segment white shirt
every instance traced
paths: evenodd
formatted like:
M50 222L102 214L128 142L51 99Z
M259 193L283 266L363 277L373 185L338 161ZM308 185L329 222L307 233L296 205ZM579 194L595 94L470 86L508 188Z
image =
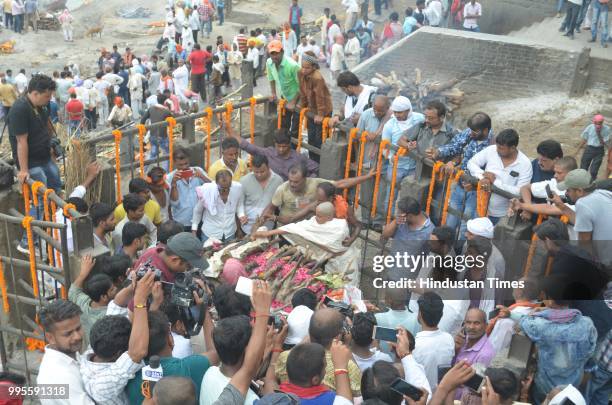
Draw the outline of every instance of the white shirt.
M346 6L346 12L349 13L358 13L360 10L356 0L342 0L342 4L345 8Z
M345 54L351 53L349 54L351 55L346 55L346 59L357 60L358 62L360 55L360 44L359 40L355 37L350 39L349 39L346 44L344 50Z
M171 331L174 342L174 346L172 352L172 357L182 359L192 355L193 354L193 350L191 345L191 341L183 336Z
M80 370L85 388L86 392L98 403L108 405L128 405L129 401L125 389L129 380L133 378L138 371L144 366L143 362L135 363L126 351L113 363L97 363L89 360L94 353L91 348L81 357L80 364Z
M481 16L482 12L481 3L476 2L472 5L471 1L465 4L464 9L463 16L472 15L476 15ZM463 26L465 28L473 28L478 27L478 19L474 18L470 18L464 17L464 21Z
M422 331L417 333L415 337L415 347L413 354L416 361L424 367L426 376L431 388L434 390L438 383L438 366L450 366L452 362L455 352L454 340L451 335L438 329L435 331Z
M155 246L157 242L157 227L153 223L146 215L142 215L144 216L137 223L143 224L147 228L148 244L147 246ZM112 234L114 248L117 249L121 248L123 246L122 239L122 230L126 223L130 221L127 216L117 224Z
M431 0L428 4L426 9L424 10L424 14L426 15L430 25L433 26L439 26L440 24L442 13L442 3L438 0Z
M21 73L20 73L15 76L15 85L17 89L20 94L23 94L27 88L28 82L28 80L25 74Z
M40 401L42 405L95 405L95 403L86 393L80 370L80 354L76 352L76 360L67 355L51 348L47 345L41 362L37 379L37 384L68 384L69 388L68 395L69 399L44 399Z
M189 82L189 72L186 65L182 65L184 66L176 68L172 74L172 75L176 89L176 93L180 95L182 91L188 88Z
M107 93L106 95L107 90L111 85L110 83L105 80L98 80L94 82L94 87L98 92L98 97L99 95L98 102L100 104L104 103L108 104Z
M231 380L223 374L218 366L209 367L204 376L202 381L200 393L199 405L212 405L219 397L226 386ZM246 405L250 405L259 398L250 388L246 394L244 404Z
M497 152L497 145L491 145L473 156L468 163L467 167L471 175L476 177L481 180L485 171L493 173L496 177L493 184L497 187L508 192L518 196L522 186L529 184L532 176L532 167L530 159L519 151L514 162L505 167L500 157ZM489 204L488 215L495 217L504 217L507 213L509 203L508 199L492 192ZM511 173L516 173L516 176L512 176Z
M247 51L246 61L252 61L254 70L255 69L257 69L259 65L259 59L260 53L258 48L254 47L252 48L248 48Z
M330 71L339 71L343 69L343 65L342 63L345 59L343 46L335 42L331 49L331 54Z
M189 23L191 30L198 31L200 30L200 25L199 14L196 12L192 12L189 17Z
M198 201L193 211L192 224L192 230L196 230L201 219L202 221L202 232L210 238L221 240L225 237L231 237L235 235L236 229L236 223L235 216L241 217L245 216L244 203L242 196L242 184L233 181L227 199L227 203L222 201L217 184L213 182L202 185L197 189Z
M376 362L380 360L385 361L392 363L393 361L389 354L380 351L376 349L371 349L372 355L367 358L363 358L353 353L353 359L359 368L362 372L371 367Z
M412 354L411 354L404 357L401 361L404 371L404 380L418 388L423 388L427 390L429 394L427 402L431 399L431 395L432 391L426 376L423 366L417 362Z
M71 220L64 217L63 212L61 208L56 211L55 216L55 222L67 225L66 226L67 246L69 252L73 252L74 250L72 229ZM69 198L83 198L86 193L86 187L80 185L75 188L69 196Z

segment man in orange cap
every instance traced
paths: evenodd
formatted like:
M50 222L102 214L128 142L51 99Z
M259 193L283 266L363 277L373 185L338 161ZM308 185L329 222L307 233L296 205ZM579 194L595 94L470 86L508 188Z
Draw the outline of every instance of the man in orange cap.
M115 97L114 101L115 105L111 111L108 117L107 121L111 124L114 129L124 126L132 120L132 111L130 107L126 105L121 97Z
M295 110L299 97L299 84L298 73L300 69L300 65L294 60L285 56L282 44L279 40L273 40L268 45L268 52L270 56L266 63L267 77L270 83L273 102L281 98L286 100L285 107L287 111L283 118L282 127L289 130L293 137L297 136L299 117Z
M610 147L611 132L610 127L604 124L604 118L602 114L598 114L593 117L592 123L586 127L581 136L581 140L576 151L576 155L586 144L586 148L582 156L580 164L580 168L584 169L589 171L593 180L595 180L599 171L601 165L604 158L606 149Z

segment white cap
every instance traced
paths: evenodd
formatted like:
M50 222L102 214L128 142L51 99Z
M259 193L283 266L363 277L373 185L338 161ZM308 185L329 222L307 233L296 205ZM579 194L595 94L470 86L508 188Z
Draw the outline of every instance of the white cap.
M393 101L390 108L394 112L399 112L408 111L412 109L411 103L410 101L407 97L403 96L397 96Z
M309 308L303 305L299 305L293 309L287 318L288 328L288 335L285 341L286 344L296 345L302 342L305 337L308 336L309 325L312 314L313 316L313 311Z
M494 226L490 219L486 217L479 217L467 221L467 230L471 233L478 236L489 239L493 239L494 235Z

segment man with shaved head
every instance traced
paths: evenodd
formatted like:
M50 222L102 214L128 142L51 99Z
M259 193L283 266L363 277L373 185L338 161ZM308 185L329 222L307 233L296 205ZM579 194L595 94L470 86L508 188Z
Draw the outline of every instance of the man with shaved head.
M473 365L477 363L481 364L485 367L489 366L496 353L494 348L486 334L487 321L485 312L477 308L470 308L466 314L463 327L459 334L455 336L455 350L456 354L452 364L464 360ZM459 389L455 398L460 399L464 389Z
M195 405L196 403L195 386L191 379L183 377L169 376L170 377L165 377L155 384L153 392L153 401L155 405L173 405L177 404L186 405Z
M325 376L323 380L323 384L335 390L334 366L331 358L330 349L334 339L343 340L347 331L345 328L344 316L337 310L329 308L323 308L314 312L311 318L309 326L309 339L310 343L317 343L325 347L326 369ZM351 389L354 395L359 394L361 388L360 385L361 373L356 363L350 359L348 367ZM275 368L275 375L280 383L287 381L288 377L286 369L287 359L290 351L284 351L279 356Z

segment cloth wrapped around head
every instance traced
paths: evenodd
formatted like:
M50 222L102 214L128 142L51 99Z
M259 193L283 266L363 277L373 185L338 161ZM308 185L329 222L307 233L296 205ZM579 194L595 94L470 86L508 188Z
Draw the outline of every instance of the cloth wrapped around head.
M229 258L231 259L227 259L223 267L223 270L220 276L221 281L228 284L233 285L237 283L239 277L248 277L244 266L239 260L234 258Z
M410 101L408 97L402 96L397 96L393 101L391 105L391 110L394 112L399 112L408 111L412 109L412 106Z
M482 237L488 239L493 239L494 235L494 226L490 219L486 217L479 217L467 221L467 230L474 235Z

